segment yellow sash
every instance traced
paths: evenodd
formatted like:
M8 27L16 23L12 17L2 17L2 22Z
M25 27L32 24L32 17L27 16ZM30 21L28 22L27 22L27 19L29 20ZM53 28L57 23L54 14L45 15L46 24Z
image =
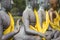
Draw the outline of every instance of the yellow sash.
M48 28L49 24L49 18L47 10L46 13L46 21L44 21L42 27L41 27L39 18L38 13L35 9L34 12L34 13L36 17L36 23L35 27L34 27L30 25L30 28L36 31L41 33L45 33ZM42 39L45 40L45 38Z
M11 14L12 13L9 13L10 19L10 26L2 33L5 35L9 33L14 31L14 20ZM11 38L10 40L12 40Z
M50 24L53 29L60 31L60 25L59 24L60 18L58 14L60 12L56 12L55 10L56 18L54 19L54 23L50 21Z

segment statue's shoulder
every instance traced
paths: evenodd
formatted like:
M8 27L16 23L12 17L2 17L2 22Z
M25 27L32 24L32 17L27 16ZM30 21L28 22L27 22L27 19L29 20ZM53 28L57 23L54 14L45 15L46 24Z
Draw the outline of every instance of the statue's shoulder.
M1 10L0 11L0 17L3 16L5 16L5 12Z
M10 18L7 12L6 12L2 10L0 12L0 16L2 19L3 20L11 20L8 18Z
M7 26L10 24L10 17L9 16L5 11L1 10L0 12L0 16L2 21L2 25L3 23L6 27Z
M32 8L29 8L27 6L23 12L23 14L29 14L33 13L33 12Z
M26 7L24 11L24 12L28 12L32 11L32 8Z
M45 13L46 11L47 10L43 10L45 9L40 7L38 11L38 13Z
M0 12L0 16L4 16L2 17L7 16L9 15L5 12L5 11L1 10Z

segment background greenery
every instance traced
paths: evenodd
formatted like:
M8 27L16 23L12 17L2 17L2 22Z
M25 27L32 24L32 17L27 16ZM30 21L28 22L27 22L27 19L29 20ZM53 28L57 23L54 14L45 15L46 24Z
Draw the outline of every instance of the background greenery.
M13 9L12 7L11 11L15 17L17 14L17 16L21 16L26 6L25 5L25 0L13 0L14 2Z
M26 5L25 0L12 0L14 1L14 5L12 7L11 11L14 18L15 23L18 19L20 19L24 10L26 6L25 3Z

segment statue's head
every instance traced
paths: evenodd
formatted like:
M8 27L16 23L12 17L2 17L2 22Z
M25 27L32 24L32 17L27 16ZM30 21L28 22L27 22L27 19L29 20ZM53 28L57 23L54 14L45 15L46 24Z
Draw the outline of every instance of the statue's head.
M28 0L28 3L33 7L31 8L36 8L38 5L38 0Z
M39 7L44 7L45 5L44 0L39 0Z
M49 0L50 4L51 5L55 7L56 5L57 7L58 0Z
M58 0L49 0L50 4L53 9L57 9L59 7L59 3Z
M46 0L39 0L39 8L43 8L45 10L49 9L49 1L47 0L47 3Z
M56 4L58 0L49 0L50 4Z
M12 8L12 4L14 4L13 1L14 0L2 0L2 6L6 9L11 9Z

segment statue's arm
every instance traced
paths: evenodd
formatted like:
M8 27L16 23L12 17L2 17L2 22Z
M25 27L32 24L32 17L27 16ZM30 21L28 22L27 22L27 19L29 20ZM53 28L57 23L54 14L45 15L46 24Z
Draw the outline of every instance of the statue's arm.
M54 12L53 9L49 9L48 11L49 17L51 21L52 23L53 21L53 16L52 16Z
M52 29L49 25L49 28L47 32L46 33L48 36L45 38L49 40L49 39L52 40L50 39L54 38L54 35L56 38L56 30Z
M3 35L3 25L0 23L0 40L6 40L11 37L17 33L12 32L6 35ZM0 21L1 22L1 21Z
M15 32L11 32L11 33L4 35L3 35L1 40L6 40L10 38L13 38L14 34L15 35L17 34Z
M29 23L29 15L25 12L23 12L23 22L25 27L23 28L25 28L25 32L28 34L33 35L37 35L42 36L44 35L36 31L30 29L29 26L30 28Z
M18 32L19 34L20 28L19 23L20 19L18 19L17 22L15 30L12 32L11 32L8 34L2 36L2 40L6 40L10 38L13 38ZM17 29L16 30L16 28L17 28Z
M54 39L55 37L56 39L60 37L60 31L56 31L54 35Z
M60 35L59 37L51 39L52 40L60 40ZM58 36L58 35L57 34L57 36Z
M1 40L3 33L3 28L1 24L0 25L0 40ZM1 21L0 20L0 22L1 22Z
M1 19L0 30L0 39L2 40L6 40L10 38L11 38L18 33L18 30L16 31L11 32L5 35L3 33L3 24L4 24L6 25L4 26L8 25L9 20L6 20L9 19L7 15L6 15L7 19L5 18L4 17L6 16L2 16L5 14L3 12L1 16L0 14L1 18L0 21ZM6 24L5 24L5 23L6 23Z

